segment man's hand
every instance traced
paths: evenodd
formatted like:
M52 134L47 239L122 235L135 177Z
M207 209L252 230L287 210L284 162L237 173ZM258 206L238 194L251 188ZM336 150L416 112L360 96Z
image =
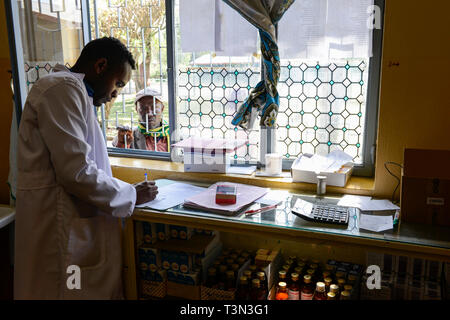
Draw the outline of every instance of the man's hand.
M156 186L154 181L142 181L144 182L137 183L133 185L136 189L137 194L136 205L137 205L151 201L155 199L157 194L158 194L158 190L157 192L158 187Z
M129 149L133 140L133 133L130 128L124 127L118 127L117 138L117 147L120 148L125 148L125 137L126 135L127 147Z

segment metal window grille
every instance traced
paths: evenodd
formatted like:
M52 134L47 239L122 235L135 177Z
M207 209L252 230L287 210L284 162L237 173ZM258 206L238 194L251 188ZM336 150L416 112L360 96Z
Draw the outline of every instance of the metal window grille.
M210 56L211 62L206 65L198 62L201 52L188 57L179 50L179 33L178 0L127 0L31 1L17 0L10 11L16 10L19 15L21 43L24 58L23 69L27 90L43 75L49 73L56 63L64 63L69 67L80 53L84 43L92 39L104 36L114 36L123 41L134 55L138 64L130 82L113 104L102 106L98 116L107 143L110 148L120 126L136 127L139 123L134 104L134 96L137 91L149 85L158 91L165 105L163 117L172 131L179 131L179 138L197 135L230 139L247 138L249 143L232 155L236 161L257 162L268 151L281 153L285 160L284 167L288 168L293 158L302 153L315 153L324 154L336 149L341 149L353 156L355 162L363 166L370 162L370 148L374 141L381 49L381 30L374 30L374 56L370 59L356 59L326 62L322 61L281 61L281 75L278 87L280 95L280 107L276 129L267 133L257 127L247 133L231 124L231 120L239 104L245 100L249 91L260 79L260 63L251 57L244 63L236 63L231 56L225 64L212 63L213 53L203 53ZM140 150L119 150L115 148L109 152L149 156L161 156L160 152L144 152ZM71 32L72 43L70 47L63 45L63 35ZM376 4L383 9L384 1L376 0ZM43 17L48 19L43 22L38 19ZM266 139L268 143L260 143Z

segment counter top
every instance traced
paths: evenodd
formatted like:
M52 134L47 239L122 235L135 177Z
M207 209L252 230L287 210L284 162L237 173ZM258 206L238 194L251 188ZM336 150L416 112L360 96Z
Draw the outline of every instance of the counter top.
M0 205L0 229L6 226L13 221L14 221L15 217L15 212L14 208L7 206Z

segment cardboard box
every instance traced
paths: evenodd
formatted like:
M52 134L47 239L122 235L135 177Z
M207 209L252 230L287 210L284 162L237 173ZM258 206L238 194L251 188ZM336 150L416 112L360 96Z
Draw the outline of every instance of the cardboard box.
M225 173L227 167L230 163L230 153L245 145L248 140L236 139L231 140L229 139L209 138L197 137L193 136L183 140L173 145L172 147L177 148L175 147L183 148L184 154L184 168L185 172L210 172Z
M222 152L218 150L213 150L212 152L208 152L204 153L200 152L184 152L184 172L207 172L222 173L226 173L226 169L231 163L229 154Z
M401 188L401 220L405 222L445 226L450 226L450 150L435 150L405 149L404 156L404 161Z
M317 183L317 175L326 176L326 184L332 186L345 187L348 181L351 176L353 169L353 165L350 163L337 172L320 172L319 174L313 171L303 170L299 167L301 157L313 157L309 154L305 154L298 157L293 163L291 169L291 173L293 182L300 182Z

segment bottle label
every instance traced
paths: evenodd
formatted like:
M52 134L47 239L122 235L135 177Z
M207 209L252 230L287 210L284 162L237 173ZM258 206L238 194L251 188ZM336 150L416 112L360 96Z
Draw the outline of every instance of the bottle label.
M306 293L302 292L301 295L301 300L312 300L313 298L313 293Z
M288 294L289 298L287 299L292 300L299 300L300 296L300 295L299 291L288 290Z

